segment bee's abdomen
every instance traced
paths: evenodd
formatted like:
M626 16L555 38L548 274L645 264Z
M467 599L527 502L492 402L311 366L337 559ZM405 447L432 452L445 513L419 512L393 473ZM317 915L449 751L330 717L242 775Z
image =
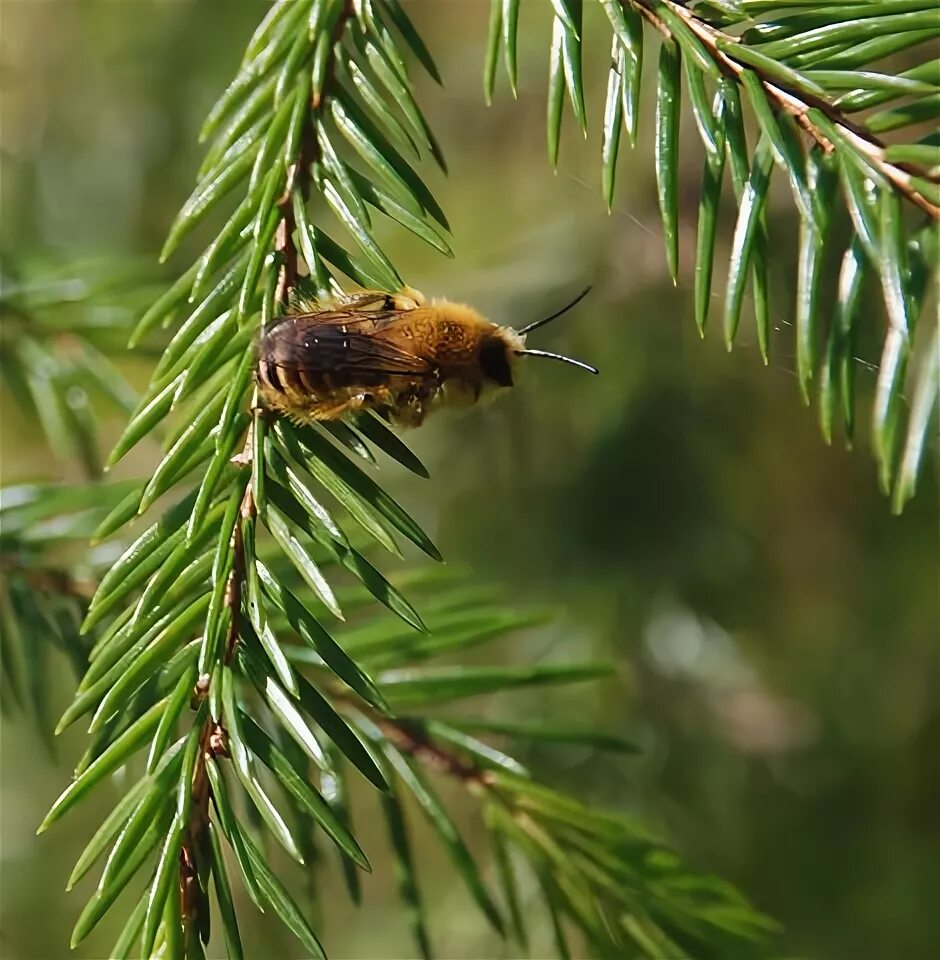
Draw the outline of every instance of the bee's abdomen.
M257 381L263 392L291 399L306 395L315 396L329 389L322 371L317 371L306 351L290 335L290 328L285 324L277 324L264 334L258 346Z
M262 388L277 393L283 393L284 389L281 377L277 367L269 358L261 357L259 360L257 370L257 381Z
M305 368L293 362L281 363L269 356L260 358L258 365L258 380L262 387L273 392L284 394L316 394L328 392L334 386L323 372Z

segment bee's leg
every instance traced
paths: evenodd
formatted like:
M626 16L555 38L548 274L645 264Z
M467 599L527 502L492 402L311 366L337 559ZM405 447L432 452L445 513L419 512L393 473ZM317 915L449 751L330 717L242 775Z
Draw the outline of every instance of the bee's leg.
M428 406L429 394L423 390L413 389L399 395L397 401L390 411L392 420L399 425L409 427L416 427L422 424L428 412Z
M314 421L323 421L340 419L345 413L358 411L371 405L371 398L369 394L361 393L334 404L326 405L320 405L312 409L310 416Z
M389 420L394 418L395 411L400 401L401 394L397 393L385 386L378 386L373 388L367 393L363 394L363 403L359 409L365 409L372 410L384 419Z
M368 406L372 408L379 409L391 407L395 406L398 401L400 394L396 394L393 390L386 386L378 386L371 389L366 396L368 400Z
M375 409L382 409L392 402L392 394L387 390L383 389L368 393L358 393L353 396L339 402L324 406L316 406L311 413L311 420L337 420L347 413L355 413L360 410ZM385 398L384 394L388 394L388 399Z
M404 311L414 309L425 304L426 300L423 294L411 287L406 286L394 296L394 303L395 309Z
M413 427L417 427L421 425L426 417L428 410L427 405L421 400L416 397L407 410L407 426Z

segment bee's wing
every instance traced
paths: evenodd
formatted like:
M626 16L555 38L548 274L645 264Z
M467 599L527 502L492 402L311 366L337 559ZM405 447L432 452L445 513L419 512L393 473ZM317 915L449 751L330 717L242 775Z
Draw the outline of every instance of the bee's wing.
M396 293L388 293L383 291L363 290L345 294L335 302L338 309L375 312L398 312L414 309L417 305L416 301L404 292Z
M288 313L296 315L330 312L355 311L370 312L402 312L416 308L424 301L421 294L409 288L393 293L376 290L363 290L338 294L322 299L314 295L310 295L295 288L292 292Z
M398 311L370 311L366 314L348 309L338 309L313 314L289 316L278 321L263 334L259 352L261 361L283 368L301 370L311 375L328 374L332 379L347 377L352 383L364 375L373 377L402 376L421 379L433 376L434 368L429 362L404 348L400 334L404 319Z

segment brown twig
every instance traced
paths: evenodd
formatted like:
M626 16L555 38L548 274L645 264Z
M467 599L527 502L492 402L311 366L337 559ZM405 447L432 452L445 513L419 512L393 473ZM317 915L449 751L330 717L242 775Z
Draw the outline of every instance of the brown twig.
M201 929L207 919L200 915L200 906L204 901L199 881L200 851L204 851L203 834L209 822L209 809L212 793L206 770L206 761L217 756L228 756L228 739L226 729L209 717L201 730L199 752L194 770L191 809L179 856L179 888L184 935ZM299 154L288 168L284 192L278 201L280 217L274 240L275 249L280 261L275 297L279 309L285 307L299 274L299 258L294 236L296 226L293 209L293 191L299 189L305 199L309 188L310 165L317 156L318 147L314 133L314 121L324 105L325 96L313 100L301 133ZM257 509L253 484L249 481L245 489L231 543L233 555L232 568L226 585L225 604L230 616L224 648L220 654L224 665L231 663L238 648L245 567L244 521L254 519ZM250 469L257 452L253 447L254 431L249 427L242 450L231 461L244 469ZM347 22L354 12L353 0L347 0L334 28L334 45L340 41ZM210 695L210 681L200 677L194 697L199 703ZM336 60L332 57L327 72L331 80ZM256 397L251 406L257 407Z
M188 823L183 835L179 857L179 892L184 931L194 929L207 936L209 927L206 896L199 875L201 861L199 852L205 850L204 833L209 824L209 810L211 791L206 768L207 761L217 756L228 756L228 739L224 728L209 717L205 722L201 731L199 749L193 774L190 813Z
M293 236L296 226L293 209L292 195L295 188L299 189L305 201L308 195L311 163L318 158L320 150L315 133L315 126L329 99L330 91L335 79L336 51L348 22L355 12L354 0L347 0L333 27L331 47L322 88L311 96L310 108L300 135L300 150L295 162L290 165L286 180L285 190L279 201L281 217L276 233L275 248L282 260L276 290L276 301L283 309L298 277L298 252Z
M281 259L275 298L278 305L283 309L287 302L290 292L296 284L298 273L298 253L294 238L295 223L293 210L292 195L295 182L298 178L306 180L306 168L302 161L303 150L300 159L289 168L285 192L279 203L281 215L275 238L275 248Z
M364 715L377 727L398 750L418 760L439 773L452 777L468 787L493 787L493 778L491 772L438 743L419 723L398 718L382 713L353 695L347 688L338 686L327 681L322 685L334 704L351 712Z
M492 785L492 776L489 770L477 766L471 762L447 749L432 739L424 729L418 725L390 717L378 716L373 720L394 746L438 772L456 779L468 787L479 785L487 788Z
M730 54L720 49L718 42L737 44L739 39L704 22L685 6L675 0L658 0L670 11L683 19L691 31L702 43L725 74L736 80L746 70L751 70L759 78L772 102L779 109L791 114L805 131L828 153L834 146L807 114L810 109L818 109L836 126L843 137L909 201L935 219L940 219L940 208L917 190L912 181L912 174L906 165L892 163L885 158L885 144L862 124L857 123L847 116L830 100L799 90L788 89L779 78L769 76L758 67L739 62ZM637 11L667 36L671 36L667 26L655 13L648 0L620 0Z
M228 735L223 725L210 717L205 720L200 736L200 744L194 771L189 820L182 840L179 857L179 891L184 933L202 929L203 921L199 908L204 902L199 881L200 851L206 848L201 838L209 822L211 791L206 769L207 760L217 756L228 756ZM232 661L238 646L242 591L245 573L244 543L241 523L236 522L231 539L233 561L226 585L224 602L230 617L221 661L227 665ZM192 706L195 710L209 696L211 681L209 676L199 677L194 690ZM242 520L254 517L255 507L250 482L246 486L239 513ZM250 464L252 435L250 430L242 452L235 460L246 458Z

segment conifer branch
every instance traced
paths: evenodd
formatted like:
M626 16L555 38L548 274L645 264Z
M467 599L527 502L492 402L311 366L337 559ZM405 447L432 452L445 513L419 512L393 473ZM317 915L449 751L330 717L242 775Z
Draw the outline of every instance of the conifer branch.
M428 472L384 422L371 417L324 426L269 418L259 409L253 382L257 331L284 312L294 291L325 300L338 294L342 281L393 291L405 282L374 236L374 210L448 256L447 219L419 172L423 156L445 167L439 146L414 97L403 50L436 79L434 61L399 0L277 0L250 41L237 75L208 116L203 133L211 141L195 189L171 227L163 255L171 256L230 201L212 241L139 320L133 343L165 325L173 332L109 462L162 433L160 459L147 482L127 486L95 521L97 538L120 538L123 554L106 570L94 570L98 589L82 608L89 647L84 677L58 728L90 715L88 752L40 828L47 828L118 768L139 769L140 777L91 839L69 884L106 858L98 887L75 925L73 944L85 938L146 863L145 878L113 956L139 940L143 956L200 958L209 932L209 881L214 882L229 956L243 954L228 874L236 872L253 903L279 917L313 958L326 956L316 934L259 841L259 832L307 867L323 843L339 849L352 898L371 863L353 833L344 778L350 770L379 792L402 890L422 953L431 953L403 812L408 799L426 815L483 915L497 933L526 939L511 864L522 861L541 887L560 946L572 925L597 954L747 956L774 927L728 885L696 875L626 817L604 814L543 785L488 737L532 738L532 724L442 721L435 706L522 687L595 681L610 674L602 665L540 663L477 667L426 664L535 622L494 603L469 601L440 573L414 588L432 612L422 614L372 559L404 537L435 561L442 559L432 540L371 473L377 450L420 477ZM696 257L696 319L703 330L711 294L716 222L726 159L739 206L723 324L729 346L737 333L746 279L753 276L759 342L766 353L769 337L765 204L773 166L785 170L801 220L797 311L798 363L804 395L816 376L827 438L837 409L853 423L852 354L861 276L877 273L890 317L872 425L884 483L900 506L913 490L932 414L938 363L922 365L901 459L896 464L906 368L937 245L934 155L931 142L889 144L879 136L933 117L939 79L922 71L895 77L801 59L818 52L816 14L752 0L686 6L671 0L603 0L613 31L603 151L603 192L612 203L621 130L636 137L644 20L662 35L657 89L656 168L669 269L678 268L677 149L683 74L706 155ZM549 150L557 158L565 94L582 129L588 121L581 70L581 2L555 0L549 88ZM424 770L455 778L481 800L504 901L498 905ZM835 216L852 219L838 308L820 365L820 261ZM518 0L495 0L486 83L490 92L500 43L514 85ZM553 729L550 740L608 749L611 736ZM0 580L0 618L17 627L23 598ZM762 137L750 152L741 120L742 90ZM350 627L344 610L385 606L401 625L364 614ZM932 218L910 234L900 209L906 199ZM126 529L166 496L173 503L140 532ZM33 334L22 368L46 358L49 346ZM914 97L917 110L886 107L899 89ZM38 312L27 296L12 305L17 322ZM56 397L69 380L56 356ZM864 56L885 55L890 33ZM859 125L855 110L883 106ZM57 409L49 405L45 422L55 432ZM149 743L144 767L134 758Z
M898 513L914 492L940 396L940 375L928 341L914 338L940 263L940 149L928 127L940 121L940 75L928 45L940 39L940 22L931 3L861 3L843 0L817 10L811 4L753 0L682 2L675 0L600 0L612 29L611 61L603 120L601 184L608 209L613 205L622 133L635 145L641 99L646 25L659 37L654 162L668 270L678 283L680 224L678 178L680 108L684 87L704 152L694 256L694 317L703 337L713 303L719 215L726 178L731 180L737 209L722 310L723 337L729 350L737 338L750 278L758 347L767 364L772 342L768 208L773 171L786 174L799 224L794 313L798 383L805 404L817 399L823 438L830 444L841 417L847 445L855 443L855 344L864 319L860 291L869 275L880 283L887 318L871 417L871 444L878 463L880 484ZM566 93L579 128L586 134L588 119L582 74L582 3L578 0L556 0L549 57L548 148L550 162L557 166ZM510 87L515 88L519 0L493 0L484 83L488 100L493 94L499 50L503 48ZM854 235L844 249L842 273L834 291L836 317L829 324L823 307L827 280L820 268L825 251L847 221ZM897 75L877 69L886 56L913 49L915 65ZM750 149L742 113L747 106L757 120L758 143ZM905 395L918 398L906 410Z
M940 207L917 190L911 181L916 175L940 185L940 177L917 165L892 163L885 156L886 144L863 125L852 120L820 89L818 94L809 90L806 83L792 85L781 79L780 66L770 74L767 67L746 59L742 62L735 58L735 50L741 48L741 40L701 19L685 5L674 0L619 0L635 7L668 38L673 38L668 26L656 17L655 8L665 6L688 25L689 29L702 43L716 63L729 76L740 82L740 76L746 70L751 70L758 76L766 92L779 109L790 114L823 150L830 152L836 149L833 143L811 118L810 111L814 109L822 112L856 151L867 159L875 169L894 185L907 200L935 219L940 218Z

